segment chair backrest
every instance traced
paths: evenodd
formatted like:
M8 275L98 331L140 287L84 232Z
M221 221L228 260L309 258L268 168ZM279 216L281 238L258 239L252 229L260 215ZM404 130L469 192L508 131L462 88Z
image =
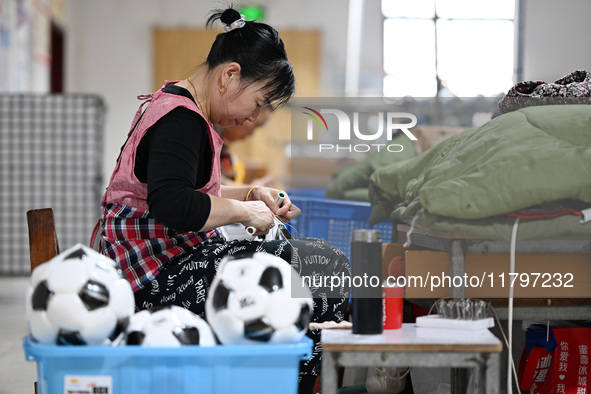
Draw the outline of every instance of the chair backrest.
M30 257L30 264L31 272L39 265L49 260L59 254L59 247L52 207L41 209L29 210L27 213L27 219L29 235Z
M31 273L39 265L49 260L59 254L59 245L56 232L53 211L52 207L41 209L30 210L26 213L29 235L30 257L30 265ZM34 393L38 394L38 384L34 381Z

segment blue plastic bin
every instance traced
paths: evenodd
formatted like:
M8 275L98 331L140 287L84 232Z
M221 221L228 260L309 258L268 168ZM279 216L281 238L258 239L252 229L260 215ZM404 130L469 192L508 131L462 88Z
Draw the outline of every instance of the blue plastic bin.
M320 188L292 188L287 190L287 191L290 196L294 196L294 198L304 197L305 198L317 198L326 199L326 193L324 189Z
M222 345L214 347L185 346L174 348L153 348L137 346L106 347L88 346L55 346L34 343L28 335L23 342L26 360L37 362L39 394L71 394L75 393L104 394L184 394L207 393L297 393L300 360L308 359L312 353L312 341L305 336L298 344L264 345ZM94 388L90 382L95 382Z
M295 194L289 199L302 210L302 214L290 221L291 234L297 237L311 237L324 239L343 251L350 260L350 245L353 231L357 229L376 229L380 231L382 241L386 243L391 242L393 227L391 222L387 221L371 226L368 221L371 213L371 205L367 202L328 199L322 198L301 197Z

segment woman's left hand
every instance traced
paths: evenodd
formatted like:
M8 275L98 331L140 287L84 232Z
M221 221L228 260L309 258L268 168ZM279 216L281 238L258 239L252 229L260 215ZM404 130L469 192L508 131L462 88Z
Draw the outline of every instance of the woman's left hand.
M291 203L291 201L285 192L277 189L259 186L252 190L249 200L257 199L264 202L274 214L280 218L283 222L287 222L291 219L300 215L301 211L298 207ZM280 202L279 193L285 194L285 198Z

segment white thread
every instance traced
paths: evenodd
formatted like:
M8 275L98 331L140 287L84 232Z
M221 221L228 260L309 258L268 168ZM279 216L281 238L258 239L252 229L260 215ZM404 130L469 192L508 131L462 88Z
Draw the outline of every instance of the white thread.
M298 233L297 229L291 224L288 221L287 223L282 221L276 216L276 219L283 225L287 228L288 225L294 232L295 230L295 235L297 238L297 233Z

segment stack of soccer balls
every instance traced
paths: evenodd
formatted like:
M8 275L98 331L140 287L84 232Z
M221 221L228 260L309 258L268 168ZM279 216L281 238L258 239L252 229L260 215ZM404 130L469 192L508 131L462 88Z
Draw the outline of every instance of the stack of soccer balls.
M118 344L122 339L130 319L134 312L134 296L130 285L112 260L83 245L78 244L38 267L32 273L26 296L26 313L32 337L41 343L66 345L67 344L107 345Z
M302 284L300 276L289 264L280 258L266 253L255 253L250 255L242 255L225 259L220 266L209 291L206 303L206 314L208 321L220 342L224 344L287 343L298 342L306 332L312 315L313 308L310 290Z
M280 258L264 253L258 253L224 260L209 291L206 307L208 322L186 309L176 306L159 307L151 311L141 311L134 314L134 296L130 285L114 261L79 243L38 267L32 273L26 296L26 313L31 335L37 341L43 344L113 346L126 344L148 346L175 346L188 345L213 346L217 344L270 343L297 343L305 333L312 315L312 301L309 289L301 287L300 277L291 266ZM297 282L297 286L292 286L292 281Z

